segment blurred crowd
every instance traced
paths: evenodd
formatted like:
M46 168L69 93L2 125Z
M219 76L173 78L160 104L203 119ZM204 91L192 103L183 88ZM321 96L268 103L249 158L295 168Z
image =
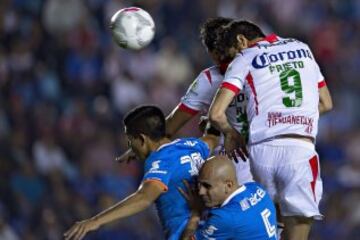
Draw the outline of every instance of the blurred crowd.
M259 24L268 33L274 32L283 37L295 37L309 43L321 66L334 99L335 110L321 118L317 149L320 155L324 185L324 196L321 205L325 220L314 224L311 239L360 239L360 111L356 110L360 100L360 82L358 78L360 66L360 0L204 0L191 1L181 0L146 0L140 1L104 0L0 0L0 240L61 239L64 231L75 221L90 217L136 190L142 175L142 163L119 164L114 161L115 157L127 148L123 133L122 118L129 109L141 103L153 103L158 105L167 113L176 105L187 87L202 69L212 64L198 38L199 25L208 17L220 16L249 19ZM156 22L156 37L150 46L139 52L121 50L113 43L108 27L110 17L119 9L134 5L139 6L150 12ZM89 235L87 239L162 239L162 234L153 208L143 213L117 222ZM190 136L196 125L196 120L180 134Z

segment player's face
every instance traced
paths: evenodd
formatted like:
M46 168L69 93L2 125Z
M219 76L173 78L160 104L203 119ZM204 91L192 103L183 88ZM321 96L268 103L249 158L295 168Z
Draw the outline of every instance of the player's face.
M205 206L210 208L215 207L221 206L224 200L225 192L224 184L220 181L214 181L208 178L208 179L202 178L204 177L199 176L198 183L198 193L205 205Z
M143 160L147 158L148 153L147 149L145 145L145 140L140 137L136 137L129 135L127 135L128 143L128 147L132 149L132 150L136 155L139 159Z

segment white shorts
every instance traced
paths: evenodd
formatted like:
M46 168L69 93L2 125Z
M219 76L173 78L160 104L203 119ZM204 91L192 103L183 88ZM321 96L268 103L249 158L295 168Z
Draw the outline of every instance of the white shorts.
M279 204L280 210L282 216L299 216L310 217L316 219L322 219L323 217L319 211L319 203L321 199L323 190L322 185L322 181L320 177L320 171L319 160L313 144L300 140L287 138L285 139L275 139L270 141L264 142L250 146L249 151L251 162L251 168L254 179L263 185L275 202Z

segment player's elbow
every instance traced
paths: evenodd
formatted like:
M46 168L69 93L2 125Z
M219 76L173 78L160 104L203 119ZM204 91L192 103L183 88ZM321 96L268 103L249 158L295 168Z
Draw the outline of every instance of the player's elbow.
M331 99L326 100L328 101L322 101L321 104L321 113L325 113L331 111L333 108L333 101L332 103Z
M210 109L209 115L209 119L212 125L217 126L222 123L224 117L224 113L216 109L212 108L213 109Z
M332 101L328 101L330 102L326 103L324 107L326 113L327 112L328 112L332 110L333 109L333 105Z

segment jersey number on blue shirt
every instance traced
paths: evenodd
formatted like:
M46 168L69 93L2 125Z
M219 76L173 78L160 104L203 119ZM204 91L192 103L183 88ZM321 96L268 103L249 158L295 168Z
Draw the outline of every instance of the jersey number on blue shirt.
M271 216L271 211L269 209L265 208L261 213L262 219L264 223L267 233L269 237L270 238L276 235L276 226L272 225L271 224L269 220L270 214Z
M191 176L198 175L199 168L200 168L204 161L200 153L199 152L195 152L189 155L185 155L180 158L180 160L181 164L185 164L190 163L190 167L189 174L190 172Z

